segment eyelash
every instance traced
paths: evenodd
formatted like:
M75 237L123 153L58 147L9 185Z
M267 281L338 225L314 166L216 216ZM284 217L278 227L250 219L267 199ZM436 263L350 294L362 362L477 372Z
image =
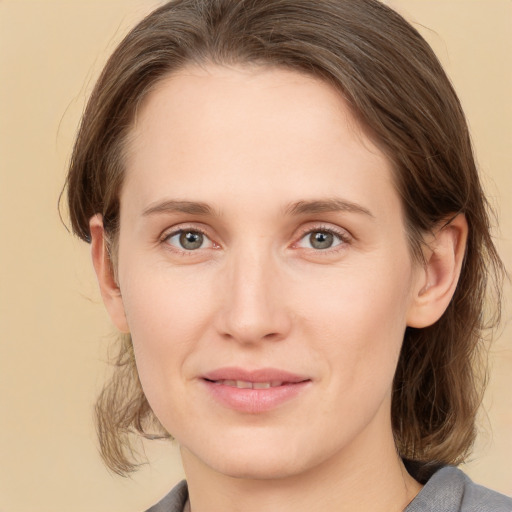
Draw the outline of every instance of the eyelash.
M340 243L332 247L333 248L321 249L307 248L308 251L312 251L316 254L321 255L330 255L344 249L346 245L351 242L351 238L346 231L342 230L335 229L330 227L320 225L312 228L307 228L303 231L301 233L297 242L294 242L293 246L295 246L307 236L313 233L327 233L333 235L339 239Z
M185 227L165 233L161 238L161 242L169 247L172 251L184 256L195 256L198 250L187 250L181 249L168 243L168 240L174 236L186 232L199 233L209 239L208 235L203 229L196 227Z
M293 248L295 246L307 236L317 232L331 234L338 238L340 243L331 248L323 249L306 248L306 250L315 252L315 254L324 255L328 255L341 250L348 244L351 242L351 238L346 231L339 230L320 225L312 228L308 228L302 231L297 241L292 244ZM171 250L181 255L190 256L195 256L198 250L187 250L181 249L168 243L168 240L174 236L185 232L200 233L211 241L206 232L206 231L198 227L194 227L185 227L169 232L164 233L160 240L164 244L172 248ZM219 246L214 241L213 244Z

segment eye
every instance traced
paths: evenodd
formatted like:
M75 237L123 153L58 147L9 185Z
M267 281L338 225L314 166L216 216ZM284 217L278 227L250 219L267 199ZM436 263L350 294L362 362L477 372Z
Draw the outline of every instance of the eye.
M300 240L297 245L301 247L318 250L324 250L333 248L347 242L347 236L329 229L315 229L307 232Z
M168 234L163 240L170 245L182 250L189 251L213 247L213 244L209 238L201 231L189 229L184 229Z

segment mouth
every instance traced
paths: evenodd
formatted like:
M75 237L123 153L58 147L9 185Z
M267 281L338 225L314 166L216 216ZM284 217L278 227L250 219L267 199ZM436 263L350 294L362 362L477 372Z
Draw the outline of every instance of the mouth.
M210 396L214 398L217 403L232 410L245 413L255 414L269 411L291 401L308 389L312 383L311 378L276 369L269 368L250 371L238 368L222 368L209 373L201 377Z
M238 380L222 380L212 381L208 379L204 379L215 384L238 388L239 389L268 389L274 387L278 387L288 383L282 381L260 382L254 382Z
M293 373L285 370L274 368L263 368L250 370L237 367L224 367L208 372L201 377L212 382L220 382L227 383L226 385L234 386L237 383L268 384L272 387L286 383L292 384L307 380L311 380L310 377Z

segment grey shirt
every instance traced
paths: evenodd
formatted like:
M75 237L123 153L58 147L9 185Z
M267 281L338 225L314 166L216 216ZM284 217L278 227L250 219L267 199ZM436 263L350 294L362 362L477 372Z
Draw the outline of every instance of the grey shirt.
M404 512L512 512L512 499L506 496L481 486L473 483L461 470L452 466L446 466L435 472L412 502L407 506ZM186 481L182 481L166 496L158 503L145 512L183 512L188 498L188 491Z

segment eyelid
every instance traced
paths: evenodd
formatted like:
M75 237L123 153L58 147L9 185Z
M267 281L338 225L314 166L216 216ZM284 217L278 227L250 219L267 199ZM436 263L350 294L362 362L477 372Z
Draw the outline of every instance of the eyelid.
M317 232L324 232L332 234L336 236L340 239L340 243L331 248L323 249L303 248L321 254L328 254L343 249L345 245L349 244L353 238L347 230L330 225L320 224L319 225L309 226L302 228L298 236L297 241L292 244L294 248L298 246L299 242L303 240L306 235Z
M184 232L194 232L202 234L206 239L210 242L211 246L202 249L214 249L219 247L219 245L211 239L211 237L207 234L206 230L196 225L192 226L193 225L179 225L168 229L163 232L159 237L160 242L167 245L172 250L181 254L190 255L194 255L194 253L198 253L201 249L190 250L183 249L177 246L168 243L168 240L173 237Z

